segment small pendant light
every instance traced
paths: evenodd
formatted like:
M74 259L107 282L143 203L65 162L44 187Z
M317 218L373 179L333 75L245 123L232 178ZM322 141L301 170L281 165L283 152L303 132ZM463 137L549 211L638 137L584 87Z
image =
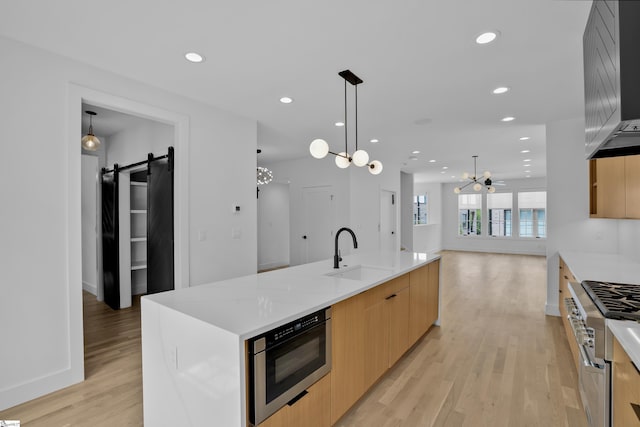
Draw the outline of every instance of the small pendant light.
M88 110L84 112L89 116L90 120L90 124L88 133L82 138L81 142L84 149L90 151L95 151L99 148L101 143L99 139L93 134L92 119L93 115L94 116L98 114L93 111Z

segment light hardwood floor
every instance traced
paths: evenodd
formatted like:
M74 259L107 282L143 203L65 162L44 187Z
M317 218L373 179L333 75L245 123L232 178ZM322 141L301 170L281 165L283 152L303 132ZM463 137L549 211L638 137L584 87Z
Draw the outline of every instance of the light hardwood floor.
M544 257L456 252L444 252L441 265L441 326L433 328L338 423L339 427L364 426L371 427L420 426L586 426L577 389L577 376L560 319L543 314L546 295L546 263ZM142 404L139 301L130 309L113 312L85 293L85 327L86 381L0 413L0 419L21 419L26 426L142 426Z

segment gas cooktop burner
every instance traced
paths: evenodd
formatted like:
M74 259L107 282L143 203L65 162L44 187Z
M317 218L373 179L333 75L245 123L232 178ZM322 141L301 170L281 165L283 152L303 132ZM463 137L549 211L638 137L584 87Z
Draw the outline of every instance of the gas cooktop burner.
M636 320L640 321L640 285L623 284L593 281L583 281L582 286L592 299L598 308L606 318Z

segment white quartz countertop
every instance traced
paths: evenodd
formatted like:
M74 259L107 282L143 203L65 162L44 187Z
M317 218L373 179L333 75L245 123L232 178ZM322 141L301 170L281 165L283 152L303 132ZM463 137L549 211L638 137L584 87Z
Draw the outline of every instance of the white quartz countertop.
M615 254L589 253L585 252L563 251L558 252L562 258L567 264L575 277L580 282L586 280L633 284L640 284L640 263L627 257Z
M367 266L366 272L360 280L327 275L339 271L333 269L333 260L326 260L263 273L245 276L142 297L145 301L159 304L201 320L227 331L244 340L350 297L440 258L437 254L405 252L378 252L374 253L360 253L344 256L340 271L345 271L357 266Z
M632 321L611 320L607 321L607 325L636 366L640 368L640 323Z

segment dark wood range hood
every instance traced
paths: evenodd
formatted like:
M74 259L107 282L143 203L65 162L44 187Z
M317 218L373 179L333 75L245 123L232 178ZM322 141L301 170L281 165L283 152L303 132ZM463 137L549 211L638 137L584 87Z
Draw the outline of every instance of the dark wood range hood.
M606 1L594 0L583 37L585 102L586 158L598 158L640 154L640 1L630 1L626 0Z

